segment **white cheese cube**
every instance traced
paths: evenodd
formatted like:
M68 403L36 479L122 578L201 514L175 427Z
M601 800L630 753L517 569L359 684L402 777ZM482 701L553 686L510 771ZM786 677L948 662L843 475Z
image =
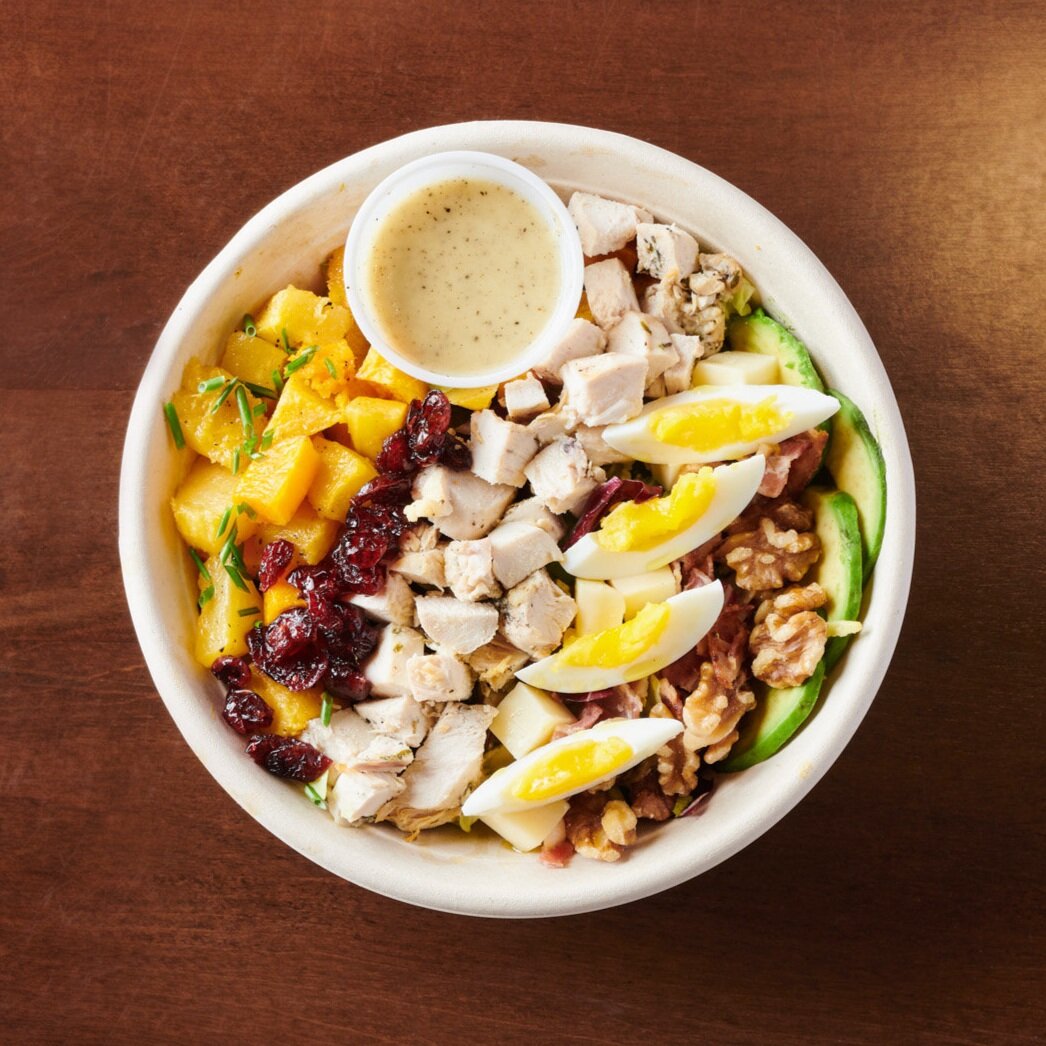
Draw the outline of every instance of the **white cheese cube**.
M778 361L775 357L752 352L734 351L724 351L699 362L693 367L693 385L777 384L779 377Z
M619 626L624 621L625 607L625 598L619 591L602 581L578 579L575 585L574 597L578 607L575 625L579 634L588 634Z
M526 852L537 849L559 824L568 810L568 804L564 799L553 803L535 809L508 813L498 812L485 815L479 819L519 851Z
M377 697L392 697L410 695L407 666L411 658L424 653L424 640L421 634L413 629L390 624L382 630L377 647L363 666L363 674L371 684L373 694Z
M647 603L661 603L677 593L678 589L675 577L669 565L656 570L624 578L613 579L610 583L625 599L625 619L633 618Z
M573 715L552 695L520 682L505 696L498 707L497 714L489 729L516 759L547 743L557 727L571 724L575 721Z

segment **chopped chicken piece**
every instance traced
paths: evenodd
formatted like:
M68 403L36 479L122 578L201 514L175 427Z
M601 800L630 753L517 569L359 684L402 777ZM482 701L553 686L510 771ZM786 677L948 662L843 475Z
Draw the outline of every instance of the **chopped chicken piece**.
M457 599L473 602L481 599L495 598L501 595L501 589L495 577L493 565L493 551L491 537L467 541L453 541L445 547L445 575L447 584Z
M680 278L690 275L696 267L699 247L697 241L689 234L676 226L652 223L640 223L636 232L639 271L647 273L658 280L673 272Z
M504 385L504 396L505 408L511 420L526 420L549 409L550 402L543 386L531 371L523 378L508 382Z
M506 589L511 588L536 570L553 562L560 562L563 556L555 540L543 529L534 523L522 522L501 523L486 540L491 544L493 559L493 574Z
M551 410L541 413L529 422L528 429L542 447L569 433L570 429L570 420L558 405Z
M596 355L604 351L606 344L606 336L601 328L595 324L582 318L575 318L570 324L561 340L540 365L534 368L534 373L540 379L558 384L562 381L560 375L562 366L571 360Z
M604 330L608 330L617 324L626 312L640 310L631 276L618 258L610 258L586 266L584 270L584 285L589 307L596 321Z
M523 522L533 523L544 530L558 543L564 536L566 529L560 519L546 508L538 498L531 497L514 503L506 512L503 518L502 523Z
M725 333L725 314L722 304L713 296L704 295L690 289L697 285L702 292L707 289L703 284L710 279L703 273L690 276L690 286L683 286L672 274L648 288L644 296L643 311L658 318L670 333L684 333L698 336L703 356L715 353L722 347ZM699 304L707 300L713 303L706 305Z
M408 665L408 677L412 693L416 701L429 701L442 702L467 700L471 695L475 678L471 669L459 658L451 653L437 652L414 657Z
M570 362L562 370L564 382L563 414L573 421L578 419L585 424L596 427L628 420L640 413L643 403L643 392L647 382L648 364L646 359L622 353L609 353Z
M578 439L563 438L555 441L542 450L530 463L525 471L535 497L552 512L558 514L574 510L582 504L595 487L606 479L602 469L592 467Z
M489 604L464 602L449 596L422 596L417 599L417 610L422 629L433 642L459 654L467 654L490 642L498 628L498 611Z
M628 455L622 453L609 445L603 437L605 426L593 427L582 424L577 427L574 434L581 444L587 456L593 465L603 465L627 462L631 460Z
M489 706L452 702L447 704L412 763L403 774L404 791L378 812L378 820L390 820L403 831L414 832L452 820L456 816L467 791L480 775L488 728L497 711Z
M654 317L637 311L627 313L608 334L608 348L607 357L612 358L612 354L617 353L642 358L647 364L645 387L649 387L669 367L678 361L678 355L664 325Z
M574 192L568 204L568 209L577 227L583 252L586 257L597 257L619 250L635 237L638 223L651 221L649 213L633 205L621 203L588 193Z
M355 765L358 757L378 736L373 727L351 707L331 714L329 725L324 726L320 718L310 720L302 731L301 739L312 745L329 758L339 767L349 768Z
M424 586L444 589L446 586L444 548L434 548L428 550L403 553L390 564L390 570L401 575L408 581Z
M481 647L466 657L467 663L477 674L481 683L486 684L496 691L503 689L514 677L516 672L526 664L529 659L528 655L514 646L499 634L489 643Z
M490 409L474 412L471 417L472 470L475 475L491 484L508 484L514 487L521 487L525 482L523 469L539 450L537 440L525 427L499 417Z
M662 375L666 394L675 394L692 388L694 366L704 352L699 339L696 335L673 333L670 337L677 356L676 362L669 366Z
M363 666L363 674L371 684L372 692L379 697L391 697L408 694L406 665L410 658L424 652L424 641L422 635L412 628L390 625L382 630L377 647Z
M357 713L371 724L378 732L397 739L412 747L417 747L425 737L429 728L429 719L423 707L408 694L399 697L367 700L357 703L354 707Z
M427 551L437 548L439 541L439 533L435 526L430 523L420 523L405 531L400 540L399 546L401 552L410 552Z
M503 611L502 629L507 639L535 659L547 656L561 644L563 634L576 615L576 605L573 599L562 591L552 580L546 570L540 569L508 591L502 603Z
M438 464L425 469L416 476L412 490L415 500L404 509L406 517L413 522L425 516L432 519L441 533L452 539L463 540L483 537L492 529L516 494L515 488L504 485L494 485L467 471L456 472Z
M378 773L352 770L339 775L328 793L327 802L329 812L337 824L353 826L374 815L405 790L406 785L401 777L391 773Z
M372 617L390 624L409 626L415 624L414 595L407 581L400 574L388 573L382 592L372 595L355 594L350 598L350 602Z
M374 739L356 758L348 768L372 772L397 772L408 766L413 759L413 752L410 746L402 739L378 733Z

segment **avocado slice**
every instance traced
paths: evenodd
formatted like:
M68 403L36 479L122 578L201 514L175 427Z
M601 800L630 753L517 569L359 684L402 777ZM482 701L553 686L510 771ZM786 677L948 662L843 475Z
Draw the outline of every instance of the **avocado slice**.
M863 580L867 581L881 548L885 526L887 489L885 464L881 449L861 411L854 403L837 391L831 389L828 393L839 401L840 408L835 417L824 461L837 487L851 495L856 505L863 552Z
M828 598L826 616L828 621L856 621L860 612L863 588L863 556L856 503L846 491L831 491L809 488L804 495L805 503L814 511L816 532L821 542L821 555L812 578L824 588ZM836 664L852 636L837 636L828 638L823 659L827 673Z
M801 386L824 392L825 388L806 347L782 325L759 308L746 317L736 316L728 324L728 339L732 349L778 357L781 384Z
M812 676L800 686L784 689L767 688L759 698L756 708L747 714L742 721L739 739L724 762L715 768L728 773L744 770L772 756L794 735L815 706L825 674L825 663L823 658Z

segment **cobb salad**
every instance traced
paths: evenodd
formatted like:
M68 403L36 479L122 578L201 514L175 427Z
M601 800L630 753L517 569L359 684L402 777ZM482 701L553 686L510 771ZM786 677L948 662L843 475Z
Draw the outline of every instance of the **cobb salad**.
M615 862L634 844L642 825L700 813L721 773L741 771L779 751L824 696L825 679L859 629L862 593L882 543L886 490L882 455L858 407L824 385L805 347L766 311L738 262L634 205L578 192L568 201L585 256L584 291L577 316L545 360L509 382L482 388L432 387L391 366L364 338L346 302L340 249L323 264L326 286L283 288L229 334L216 366L193 359L164 411L185 470L170 507L197 574L199 593L194 655L221 682L220 714L261 768L299 783L305 800L345 826L389 825L410 836L448 824L468 833L492 832L553 867L579 856Z

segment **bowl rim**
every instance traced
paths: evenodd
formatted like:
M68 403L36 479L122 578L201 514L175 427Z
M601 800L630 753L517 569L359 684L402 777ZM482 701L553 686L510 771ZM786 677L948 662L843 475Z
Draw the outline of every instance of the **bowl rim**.
M121 462L119 501L119 550L125 591L134 627L155 686L183 737L214 779L256 820L299 853L337 875L380 894L431 909L480 916L518 918L576 914L630 902L688 881L739 851L775 825L823 777L860 725L885 675L898 640L909 593L915 545L915 478L904 427L885 369L864 326L842 289L799 237L744 192L700 165L646 142L613 132L575 125L534 121L478 121L431 127L387 140L337 161L286 190L247 221L189 286L165 325L148 360L132 406ZM606 866L594 862L585 884L530 892L491 881L489 889L467 892L457 885L456 877L431 877L410 868L411 862L387 862L387 851L361 843L355 847L351 866L322 842L305 817L259 803L259 794L273 795L255 781L256 768L242 756L235 762L211 742L214 716L202 708L197 687L180 682L181 669L166 629L163 594L148 582L154 566L147 554L149 528L156 526L155 513L149 510L150 446L167 435L159 406L169 393L167 372L194 316L279 222L346 183L347 178L392 155L415 156L451 148L491 150L491 142L540 154L541 149L585 149L625 155L701 184L703 193L734 209L769 242L775 240L824 296L824 308L837 313L863 369L875 385L877 434L889 436L887 531L892 543L883 547L875 586L884 605L872 652L864 656L860 692L849 701L849 717L812 733L803 750L810 759L802 771L750 805L743 818L711 840L667 849L658 865L644 864L642 873L625 864ZM819 717L809 720L801 737Z
M447 388L476 388L500 384L528 371L549 353L574 317L582 293L584 264L580 237L563 202L545 181L523 166L498 155L470 150L454 150L423 156L396 169L371 190L354 217L346 237L343 268L345 292L353 317L370 344L387 360L416 379ZM534 206L553 234L562 277L554 307L542 330L514 358L486 372L464 375L440 374L398 351L389 341L387 334L371 307L365 257L380 224L400 204L419 189L464 176L482 177L511 189Z

